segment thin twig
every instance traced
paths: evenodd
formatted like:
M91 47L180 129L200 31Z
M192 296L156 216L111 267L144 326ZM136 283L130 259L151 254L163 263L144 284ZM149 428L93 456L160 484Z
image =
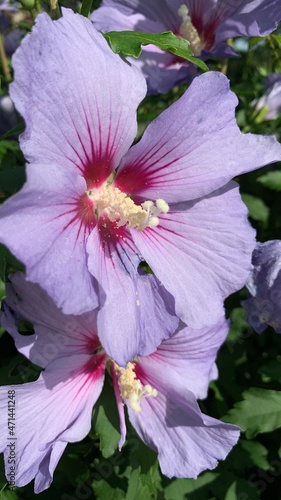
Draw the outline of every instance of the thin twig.
M53 20L58 19L62 16L61 15L59 7L58 0L49 0L51 13L51 16Z
M3 71L3 73L7 81L10 82L12 78L11 79L11 74L9 65L6 54L4 44L4 37L1 33L0 35L0 59Z

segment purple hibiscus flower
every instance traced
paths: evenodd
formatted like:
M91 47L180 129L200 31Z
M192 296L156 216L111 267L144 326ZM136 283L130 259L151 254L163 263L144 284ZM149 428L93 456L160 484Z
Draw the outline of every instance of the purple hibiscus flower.
M280 116L281 112L281 74L272 74L267 76L264 80L265 94L253 103L257 111L258 111L264 108L264 111L262 116L264 120L269 120L276 119Z
M127 407L130 420L143 441L157 452L162 472L169 477L196 477L202 470L215 468L218 460L224 459L239 438L239 429L202 414L195 399L206 396L209 381L217 376L215 360L218 349L226 337L228 326L223 317L213 328L194 331L189 328L180 329L168 340L164 341L152 355L132 361L124 369L113 362L102 348L98 335L97 312L93 311L76 317L64 315L42 289L37 285L26 281L21 272L11 277L13 283L7 286L7 295L1 320L3 325L14 338L18 350L34 363L44 368L37 381L20 385L2 386L0 390L0 409L1 421L6 421L7 399L10 394L16 401L17 430L15 476L15 484L22 487L35 478L35 492L39 493L50 485L54 470L68 442L75 442L84 438L90 430L92 409L102 390L106 365L111 371L120 421L120 450L126 439L126 426L124 412L124 402ZM33 322L35 334L27 336L19 335L16 324L22 317ZM10 448L4 432L0 435L0 451L4 453L7 474L9 470L8 459Z
M273 137L242 135L235 121L236 96L229 90L228 78L217 72L205 74L195 79L186 94L150 124L140 142L129 149L136 133L136 107L145 94L145 79L138 70L124 62L110 50L106 42L86 18L64 9L64 18L54 22L45 14L40 15L31 35L27 36L14 57L15 81L11 87L11 96L26 123L26 130L21 138L21 145L27 159L27 181L23 189L4 204L0 212L0 239L26 265L27 279L39 283L67 314L80 314L100 305L98 320L99 336L108 354L123 366L136 355L149 355L145 340L140 346L141 332L149 320L145 311L156 292L164 296L168 291L175 299L176 314L189 326L195 328L212 325L224 314L223 299L245 284L251 269L251 255L255 244L254 233L247 220L247 212L239 194L238 186L229 180L234 176L281 159L281 147ZM145 260L158 278L153 283L140 273L139 264ZM156 338L151 353L162 339Z
M234 56L235 52L225 43L227 39L243 35L250 36L257 36L266 35L274 30L281 18L281 5L280 0L155 0L103 0L100 8L93 12L92 19L98 30L111 31L133 30L158 33L170 30L189 41L194 54L204 59ZM196 72L195 68L186 61L181 60L172 54L158 50L155 46L144 46L142 55L138 60L130 58L130 62L139 66L148 80L148 90L150 94L164 93L174 86L193 78Z
M12 16L16 13L18 13L18 8L19 4L16 2L9 2L8 0L0 1L0 33L3 37L5 54L8 56L12 55L18 47L25 33L23 30L14 27L12 21Z
M18 2L11 2L8 0L0 0L0 11L6 11L17 12L18 10Z
M247 287L250 293L250 298L241 303L247 312L247 320L252 327L259 333L263 332L268 326L272 326L277 333L281 333L281 240L273 240L262 243L258 243L254 251L252 260L254 268L251 276L247 284Z

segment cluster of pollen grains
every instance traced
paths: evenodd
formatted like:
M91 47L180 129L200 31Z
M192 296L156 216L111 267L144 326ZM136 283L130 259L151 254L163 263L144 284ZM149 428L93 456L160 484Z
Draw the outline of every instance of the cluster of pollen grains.
M159 220L158 215L161 213L167 213L169 210L169 206L163 199L157 199L155 204L151 201L146 201L140 205L136 205L130 197L119 189L111 185L105 184L100 188L96 188L88 191L87 194L93 202L95 214L97 218L105 214L112 222L116 220L117 228L125 225L129 228L135 228L140 231L148 227L153 227L159 225Z
M193 52L195 56L199 56L203 47L202 41L196 29L192 23L188 8L185 4L182 4L178 11L179 16L182 17L183 21L180 27L179 32L181 36L190 42L190 48Z
M134 411L139 412L141 411L140 400L146 397L157 397L157 390L153 388L148 384L143 386L140 381L136 376L134 369L134 363L129 362L126 368L122 368L115 363L114 365L118 378L118 382L121 395L124 400L128 400L130 406Z

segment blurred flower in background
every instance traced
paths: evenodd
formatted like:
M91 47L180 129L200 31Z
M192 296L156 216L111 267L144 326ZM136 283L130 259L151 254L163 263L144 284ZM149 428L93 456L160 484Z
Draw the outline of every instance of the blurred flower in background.
M248 289L251 297L241 303L247 312L247 320L252 327L259 333L263 332L270 325L277 333L281 333L281 240L273 240L262 243L258 243L253 253L253 257L252 261L254 268L251 276L247 284Z
M3 38L3 43L6 56L12 56L12 55L20 44L21 40L25 33L23 30L17 27L20 22L25 19L26 13L19 11L18 7L19 5L17 1L13 3L8 1L3 0L0 5L0 33Z
M158 33L170 30L177 35L189 40L191 49L196 56L200 56L204 60L210 58L215 59L236 56L234 50L226 43L227 39L239 36L264 36L276 29L278 22L281 18L281 2L277 0L254 0L250 1L240 0L153 0L103 0L100 8L94 11L91 17L97 29L104 31L111 31L134 30L147 32ZM197 70L193 65L157 48L152 45L144 47L139 60L129 58L130 62L140 67L147 79L148 85L148 94L164 93L179 83L191 81L196 74Z
M256 111L262 111L259 114L259 120L271 120L276 119L280 116L281 112L281 74L272 74L267 76L264 80L265 94L258 99L254 101Z

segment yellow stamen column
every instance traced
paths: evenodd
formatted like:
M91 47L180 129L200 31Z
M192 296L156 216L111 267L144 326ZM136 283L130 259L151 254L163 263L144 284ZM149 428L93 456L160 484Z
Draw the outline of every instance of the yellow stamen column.
M130 406L134 411L139 412L141 411L140 401L144 398L149 397L157 397L157 390L151 387L151 385L147 384L143 386L139 379L137 379L134 369L135 367L134 363L129 362L126 368L121 367L114 362L114 367L116 372L121 396L123 400L127 400Z

